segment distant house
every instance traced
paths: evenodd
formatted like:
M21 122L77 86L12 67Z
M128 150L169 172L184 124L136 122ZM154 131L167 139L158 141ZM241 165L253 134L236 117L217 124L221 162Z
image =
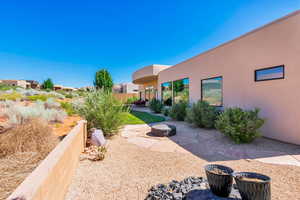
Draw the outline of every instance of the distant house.
M60 85L54 85L53 89L56 91L58 90L69 91L67 92L72 91L78 90L72 87L67 87Z
M26 82L30 84L29 87L33 89L37 89L40 88L40 85L38 81L32 80L26 80Z
M30 88L30 83L26 82L28 81L22 80L0 80L0 83L6 84L7 85L20 87L25 88Z
M137 93L139 92L139 85L138 85L131 83L122 83L118 84L115 84L113 87L113 92L116 93L124 93L128 94Z

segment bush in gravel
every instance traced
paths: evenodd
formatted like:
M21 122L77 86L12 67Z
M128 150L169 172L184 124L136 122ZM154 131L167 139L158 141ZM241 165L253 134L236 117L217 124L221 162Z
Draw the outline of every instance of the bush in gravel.
M221 114L218 117L215 125L217 129L225 135L230 137L235 143L249 143L253 141L253 140L261 135L258 129L263 126L265 120L261 118L258 116L259 112L259 109L249 110L244 110L240 108L228 108Z
M163 104L161 103L162 102L156 99L152 99L149 103L149 107L153 112L157 113L161 113L163 106Z
M88 93L85 99L83 104L79 105L78 103L76 106L77 112L83 117L87 120L89 128L97 128L103 130L105 136L111 136L115 134L118 130L122 124L122 114L124 111L124 104L116 99L111 92L109 92L102 90L98 90Z
M187 108L187 110L186 121L195 125L201 128L214 128L216 117L217 119L217 114L218 112L215 106L210 106L207 102L199 100L196 104L195 102L191 107Z
M169 115L172 119L180 121L184 121L184 120L186 116L186 111L188 104L187 102L183 101L180 102L175 104L172 104L174 105L170 108L169 113Z

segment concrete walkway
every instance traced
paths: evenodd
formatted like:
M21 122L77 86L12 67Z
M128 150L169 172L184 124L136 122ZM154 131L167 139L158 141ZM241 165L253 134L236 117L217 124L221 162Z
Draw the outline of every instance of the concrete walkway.
M122 137L125 137L128 142L153 151L166 152L176 152L185 153L189 152L200 158L209 162L237 160L242 159L251 159L266 163L300 166L300 146L285 143L265 138L260 138L249 144L235 144L226 137L215 130L208 130L192 127L190 124L183 122L172 121L162 122L167 123L177 126L177 135L169 138L154 137L149 134L151 129L149 125L127 125L121 132Z

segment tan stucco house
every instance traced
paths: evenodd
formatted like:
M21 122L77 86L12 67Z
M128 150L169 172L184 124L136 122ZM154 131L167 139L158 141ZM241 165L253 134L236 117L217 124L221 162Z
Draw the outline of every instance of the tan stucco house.
M182 99L186 99L190 102L194 102L200 99L206 100L212 105L224 108L237 106L247 109L251 109L257 107L261 109L261 115L268 120L262 129L263 134L267 137L276 139L291 143L300 144L300 110L298 105L300 100L300 93L299 91L300 81L300 10L264 26L226 43L191 58L173 66L157 65L153 65L147 66L133 73L133 83L141 85L140 93L141 99L147 99L156 98L161 99L167 106Z

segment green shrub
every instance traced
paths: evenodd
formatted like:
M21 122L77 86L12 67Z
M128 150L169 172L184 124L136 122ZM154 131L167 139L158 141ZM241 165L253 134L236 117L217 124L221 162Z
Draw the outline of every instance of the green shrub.
M170 108L164 107L162 110L163 115L165 116L169 116Z
M5 91L18 88L18 86L13 86L2 83L0 83L0 91Z
M119 101L115 98L111 92L106 92L103 90L92 91L92 92L88 93L83 104L77 106L77 112L88 121L88 128L98 128L103 130L105 136L111 136L115 134L118 130L122 124L122 114L124 111L124 105Z
M210 106L207 102L199 100L198 102L193 104L190 108L187 108L186 121L195 125L202 128L214 128L216 117L217 119L217 114L218 112L215 106Z
M72 99L73 97L72 93L68 93L64 96L67 98L68 98Z
M48 98L53 98L53 95L35 95L26 97L28 99L26 100L35 101L39 100L42 101L47 101Z
M261 118L259 118L258 113L259 113L259 109L252 110L246 111L248 110L243 110L240 108L227 108L223 113L219 115L216 121L216 128L225 135L230 137L235 143L249 143L253 141L253 140L261 135L258 129L263 125L265 120Z
M75 110L72 104L73 103L65 102L60 102L61 107L65 110L69 117L70 116L76 114Z
M20 93L14 92L10 93L4 93L0 94L0 100L3 101L8 100L15 101L19 99L23 99L21 98L23 97Z
M163 104L161 103L162 102L156 99L152 99L149 103L149 107L153 112L157 113L161 113L163 106Z
M175 104L174 103L172 107L171 107L169 111L169 115L172 119L180 121L183 121L185 119L186 115L186 109L188 105L187 102L183 101L180 102L179 102Z

